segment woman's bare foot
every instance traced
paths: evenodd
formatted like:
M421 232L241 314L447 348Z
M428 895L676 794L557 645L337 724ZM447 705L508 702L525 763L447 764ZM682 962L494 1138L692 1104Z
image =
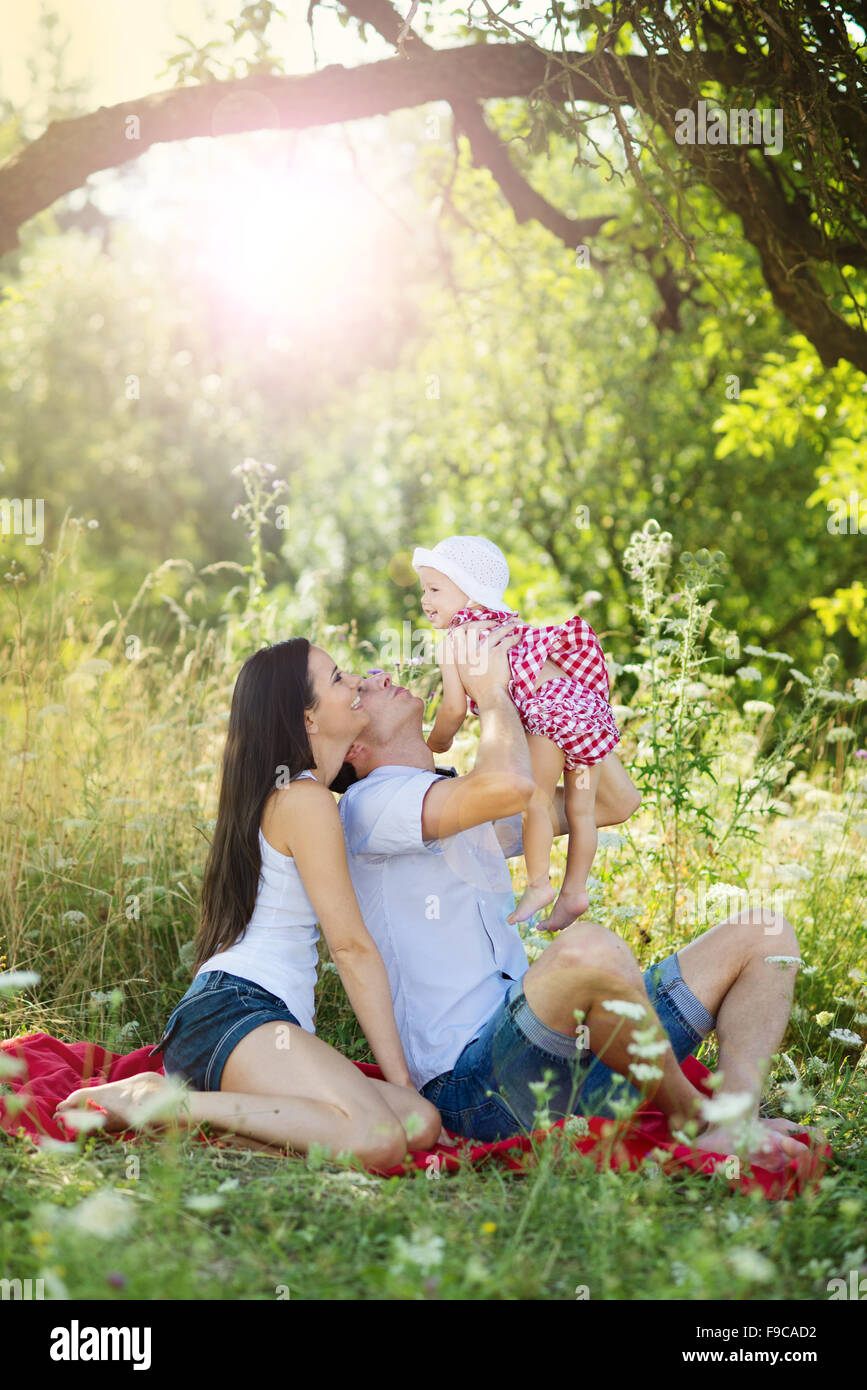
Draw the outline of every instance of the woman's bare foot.
M62 1120L67 1112L78 1112L102 1108L106 1113L105 1128L109 1133L144 1126L160 1118L165 1119L177 1113L183 1090L177 1082L161 1073L147 1072L128 1079L79 1088L58 1104L53 1117Z
M529 883L515 909L507 918L509 924L526 921L542 908L546 907L554 900L556 893L549 880L545 879Z
M568 926L589 909L589 897L586 889L567 891L563 889L560 894L550 916L539 923L538 930L550 932L560 931Z

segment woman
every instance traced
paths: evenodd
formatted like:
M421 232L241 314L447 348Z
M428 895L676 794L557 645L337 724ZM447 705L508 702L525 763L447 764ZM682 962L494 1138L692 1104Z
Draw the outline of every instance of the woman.
M409 1147L431 1148L441 1132L439 1112L413 1089L394 1019L386 969L361 917L349 875L340 817L329 787L354 739L368 722L359 691L360 677L341 672L326 652L297 637L260 650L246 661L235 684L224 756L216 827L205 869L193 983L171 1015L155 1051L162 1051L166 1078L152 1072L121 1082L79 1089L58 1106L58 1116L91 1100L108 1110L108 1129L134 1125L137 1105L166 1089L173 1074L189 1083L185 1117L191 1125L206 1121L257 1143L305 1152L315 1143L334 1153L349 1152L371 1167L386 1169L400 1163ZM317 968L318 923L385 1081L370 1079L312 1031Z

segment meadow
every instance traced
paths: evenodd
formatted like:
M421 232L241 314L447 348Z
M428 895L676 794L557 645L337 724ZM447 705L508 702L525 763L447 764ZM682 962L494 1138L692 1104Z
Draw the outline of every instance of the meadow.
M534 1171L516 1176L491 1166L383 1179L315 1152L304 1159L213 1147L177 1130L121 1144L95 1131L68 1145L38 1148L26 1139L0 1134L0 1269L8 1278L43 1278L47 1297L93 1300L573 1300L825 1300L831 1278L867 1273L867 950L867 754L861 718L867 681L840 682L834 655L804 673L784 653L746 646L714 621L714 596L727 582L724 556L703 550L673 558L672 537L648 520L624 552L639 640L631 651L614 648L612 701L623 733L623 760L644 793L642 809L630 822L602 834L593 874L591 915L628 940L643 965L668 954L736 905L772 904L793 920L802 950L792 1017L767 1085L769 1107L827 1130L835 1156L817 1191L782 1203L732 1192L724 1179L666 1175L651 1161L635 1172L597 1172L586 1159L540 1147ZM245 654L292 631L291 616L265 585L260 549L265 473L247 469L249 563L195 568L175 559L147 577L125 611L93 591L87 519L67 517L53 551L28 566L5 560L0 845L0 968L10 972L0 995L2 1037L44 1030L70 1042L89 1037L120 1053L154 1042L189 981L203 862L215 812L220 757L234 678ZM352 1058L369 1056L324 947L316 1030ZM363 670L377 652L352 626L313 621L305 631L344 664ZM219 621L194 621L184 596L204 584L223 586ZM475 731L467 725L452 757L462 770L472 766ZM399 678L427 694L432 673L410 659ZM179 578L178 596L156 606L148 600L166 574ZM529 955L544 948L545 935L526 930ZM9 1074L0 1079L6 1107L15 1106ZM714 1066L712 1039L698 1056Z

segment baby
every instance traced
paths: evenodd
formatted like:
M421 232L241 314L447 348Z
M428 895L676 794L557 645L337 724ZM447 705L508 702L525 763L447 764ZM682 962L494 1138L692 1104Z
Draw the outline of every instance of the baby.
M603 655L593 628L577 615L560 625L535 628L522 624L522 638L508 653L512 676L508 689L526 731L536 792L523 819L523 845L528 884L509 922L526 921L557 896L548 876L555 827L552 810L555 788L563 772L569 840L566 869L561 890L551 914L539 925L546 931L562 930L588 909L587 879L596 851L595 797L603 760L620 738L608 701L609 683ZM501 621L516 615L504 604L504 592L509 582L509 567L499 547L479 536L452 536L431 549L416 548L411 562L422 583L422 608L434 627L445 631L482 619ZM442 648L438 657L443 683L442 700L427 744L435 754L448 751L469 710L479 712L467 696L455 666Z

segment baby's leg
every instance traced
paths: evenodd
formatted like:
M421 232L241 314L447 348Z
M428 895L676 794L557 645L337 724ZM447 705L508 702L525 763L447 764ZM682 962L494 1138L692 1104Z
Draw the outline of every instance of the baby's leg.
M600 762L564 772L564 780L566 817L569 828L569 839L566 869L560 894L551 915L540 924L540 930L560 931L587 911L589 900L586 884L597 848L597 830L595 816L596 791L600 780L602 763Z
M554 834L552 808L555 792L564 764L564 755L557 745L541 735L528 734L527 738L536 789L530 804L523 816L523 847L527 877L527 887L515 910L506 920L512 924L529 919L534 913L550 904L556 895L549 878L550 857Z

